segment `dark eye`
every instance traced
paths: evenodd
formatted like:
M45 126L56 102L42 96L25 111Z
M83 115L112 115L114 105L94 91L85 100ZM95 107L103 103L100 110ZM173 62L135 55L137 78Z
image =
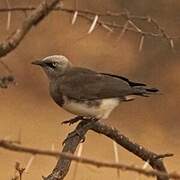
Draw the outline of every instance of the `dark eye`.
M47 66L52 68L56 68L56 63L54 62L47 62L46 64Z

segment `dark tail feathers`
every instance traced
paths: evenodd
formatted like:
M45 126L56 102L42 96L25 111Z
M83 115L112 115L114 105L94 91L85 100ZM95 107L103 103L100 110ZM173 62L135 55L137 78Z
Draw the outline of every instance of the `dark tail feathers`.
M150 95L155 94L160 91L156 88L151 88L139 86L135 87L133 87L134 93L134 95L137 95L147 97Z

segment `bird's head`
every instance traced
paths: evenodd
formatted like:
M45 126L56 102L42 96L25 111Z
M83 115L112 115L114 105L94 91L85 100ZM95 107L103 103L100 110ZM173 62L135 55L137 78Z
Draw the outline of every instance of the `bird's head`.
M32 64L41 66L42 67L44 71L47 75L50 80L57 78L57 77L62 75L72 66L70 62L65 56L59 55L54 55L46 57L44 59L40 60L33 61Z

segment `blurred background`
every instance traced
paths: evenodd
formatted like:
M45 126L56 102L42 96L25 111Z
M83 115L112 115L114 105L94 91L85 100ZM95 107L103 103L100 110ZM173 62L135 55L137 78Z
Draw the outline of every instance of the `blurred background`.
M137 98L134 102L125 103L118 107L111 116L105 123L118 128L124 134L134 141L159 154L168 153L175 153L173 157L164 160L169 171L180 171L180 129L180 122L179 118L180 114L180 40L174 40L174 52L170 47L167 41L163 38L145 37L141 53L139 50L140 37L137 33L126 32L120 41L116 41L122 29L117 29L111 33L99 26L88 36L87 32L92 23L79 17L74 25L71 25L72 15L65 12L53 12L40 23L31 30L17 48L6 56L1 59L8 65L16 79L17 85L11 86L7 89L0 89L0 138L8 138L15 141L20 135L22 144L26 146L47 149L51 149L53 145L56 150L62 150L61 143L66 136L74 127L61 125L62 121L73 117L73 115L63 110L56 105L50 97L48 93L48 82L46 77L40 69L31 65L31 61L50 55L57 54L62 54L68 57L74 65L86 67L94 69L100 72L108 72L121 75L126 76L133 80L142 82L161 89L162 95L146 98ZM121 12L126 8L133 14L143 16L150 16L156 19L159 23L170 36L176 36L180 35L180 1L176 0L139 1L121 0L78 0L77 8L97 12ZM99 160L114 161L113 143L110 139L90 131L83 146L82 156ZM24 168L27 164L32 155L7 151L0 148L0 179L11 179L14 174L14 166L16 161L19 161ZM87 165L79 164L75 179L74 174L75 167L73 162L71 168L66 180L70 179L89 180L102 178L106 180L111 178L118 179L116 170L100 168L100 169ZM55 165L57 159L43 156L36 156L28 172L23 175L23 179L28 180L32 179L36 180L41 179L42 175L47 176ZM25 18L24 12L12 12L11 19L10 29L7 31L7 13L0 12L0 41L4 40L18 27ZM119 158L121 163L132 165L133 164L142 167L144 162L122 148L118 147ZM36 6L42 1L36 0L29 0L25 1L13 0L9 0L11 7L18 6ZM146 177L123 171L120 175L122 179L147 179ZM154 31L147 23L140 21L138 25L148 31ZM74 8L74 1L68 0L64 2L64 7L70 8ZM0 75L4 75L8 74L3 66L0 66ZM7 7L7 0L0 0L0 7ZM116 20L121 24L124 23L121 18Z

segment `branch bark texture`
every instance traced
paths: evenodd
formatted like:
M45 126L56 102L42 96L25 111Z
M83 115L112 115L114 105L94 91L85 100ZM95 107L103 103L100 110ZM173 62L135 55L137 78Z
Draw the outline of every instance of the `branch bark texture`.
M140 158L145 161L149 161L149 163L152 167L154 169L162 172L167 173L167 171L162 161L159 157L161 157L161 156L146 149L142 146L129 140L129 138L128 138L122 134L116 129L108 126L98 121L98 122L91 121L89 122L83 121L78 124L78 125L75 130L71 133L70 133L65 142L65 144L62 152L65 152L74 153L78 145L81 141L87 132L88 130L92 130L96 132L104 135L110 138L127 150ZM55 167L50 175L46 178L44 179L49 180L63 180L67 173L68 173L71 162L71 160L64 157L60 156L58 161ZM166 180L170 179L167 176L163 175L157 175L157 180ZM72 134L76 134L74 135L72 137Z

